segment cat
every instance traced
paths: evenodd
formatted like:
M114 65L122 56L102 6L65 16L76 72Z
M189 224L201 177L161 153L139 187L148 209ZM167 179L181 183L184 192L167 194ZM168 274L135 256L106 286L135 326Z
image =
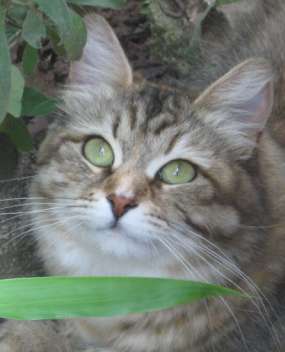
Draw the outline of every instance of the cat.
M230 286L250 294L252 298L217 298L154 313L112 318L75 319L67 323L66 331L59 334L54 323L20 323L8 322L1 325L0 352L78 351L84 349L120 352L281 351L285 348L284 333L285 322L284 301L285 248L284 225L285 203L284 195L285 177L284 139L281 132L283 107L281 90L283 86L282 67L285 51L279 38L285 33L283 21L285 10L279 1L267 8L268 1L259 1L256 16L247 23L251 28L250 40L239 43L244 33L242 28L224 48L206 48L209 58L204 58L189 82L189 90L201 91L194 101L184 92L135 80L130 64L115 34L107 22L101 16L86 16L88 39L81 59L71 65L69 83L63 91L59 112L38 152L37 172L32 180L29 193L33 227L39 255L50 275L121 275L182 278ZM49 337L48 344L36 342L32 345L27 337L29 326L33 341ZM262 32L253 30L261 20Z

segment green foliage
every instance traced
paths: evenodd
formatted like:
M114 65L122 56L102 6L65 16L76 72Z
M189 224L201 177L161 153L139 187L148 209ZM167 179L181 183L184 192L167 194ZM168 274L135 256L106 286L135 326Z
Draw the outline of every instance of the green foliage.
M46 37L46 27L43 21L43 16L31 10L27 12L27 15L23 23L22 34L22 38L32 47L37 49L41 47L41 39Z
M55 0L51 1L41 0L34 0L37 5L42 12L51 20L56 27L65 49L68 57L72 60L78 59L85 44L86 40L86 30L82 18L69 8L65 0Z
M155 278L101 277L42 277L40 278L27 278L0 280L0 316L5 318L26 320L57 319L80 317L102 317L123 315L133 313L139 313L171 308L177 305L190 303L202 299L221 296L229 296L246 297L237 291L219 286L196 282L183 280Z
M117 9L126 3L126 0L27 0L0 0L0 132L6 134L14 143L18 149L27 151L32 148L32 140L24 121L24 117L43 116L55 110L55 100L47 97L33 88L25 86L26 78L35 74L39 56L38 52L42 47L43 39L49 38L57 54L66 56L70 60L79 59L86 41L86 30L83 18L74 10L86 5ZM10 51L21 41L25 45L22 57L22 61L18 66L12 65Z
M34 72L38 62L38 52L36 48L31 46L28 44L26 44L23 55L22 62L22 67L24 75L30 76Z
M45 96L35 89L28 87L26 87L24 91L22 103L22 114L25 116L42 116L50 113L54 111L56 107L56 100Z
M21 113L22 98L23 94L24 86L24 79L19 69L14 65L12 65L11 68L11 87L9 101L8 107L7 111L13 116L16 117L20 117Z
M9 137L11 141L12 141L19 151L26 152L32 149L32 138L29 133L27 128L26 125L22 119L17 119L9 114L8 114L3 122L0 127L0 132L3 133Z

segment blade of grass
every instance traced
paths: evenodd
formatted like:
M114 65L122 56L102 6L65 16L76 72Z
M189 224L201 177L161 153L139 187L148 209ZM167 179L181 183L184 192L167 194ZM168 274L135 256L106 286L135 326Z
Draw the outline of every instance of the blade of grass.
M5 318L26 320L57 319L80 317L103 317L123 315L133 313L139 313L171 308L177 305L190 303L204 298L225 295L241 296L240 292L227 288L203 283L180 280L156 278L116 277L43 277L39 278L27 278L0 280L0 316Z

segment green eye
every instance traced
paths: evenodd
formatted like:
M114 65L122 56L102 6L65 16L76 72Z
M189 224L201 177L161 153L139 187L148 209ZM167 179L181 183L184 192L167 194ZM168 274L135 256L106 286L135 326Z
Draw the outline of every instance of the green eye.
M196 175L196 171L194 167L190 162L183 160L174 160L165 165L160 171L159 174L160 179L164 182L172 185L189 183L190 182L194 179Z
M106 140L100 137L96 137L88 139L83 148L83 154L87 160L95 166L105 168L103 167L108 167L112 166L114 160L114 156L112 148Z

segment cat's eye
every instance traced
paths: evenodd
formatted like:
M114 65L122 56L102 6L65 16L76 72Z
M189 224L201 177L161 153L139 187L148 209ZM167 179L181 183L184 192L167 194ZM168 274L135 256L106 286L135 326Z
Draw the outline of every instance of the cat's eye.
M179 160L174 160L168 163L161 168L159 172L159 179L165 183L172 185L184 184L193 181L196 175L196 170L194 166L189 162L185 160L181 160L177 159Z
M102 167L103 168L112 166L112 165L114 161L114 154L112 149L110 145L106 140L101 137L93 137L88 139L85 143L83 147L83 154L88 161L94 165L98 167Z

